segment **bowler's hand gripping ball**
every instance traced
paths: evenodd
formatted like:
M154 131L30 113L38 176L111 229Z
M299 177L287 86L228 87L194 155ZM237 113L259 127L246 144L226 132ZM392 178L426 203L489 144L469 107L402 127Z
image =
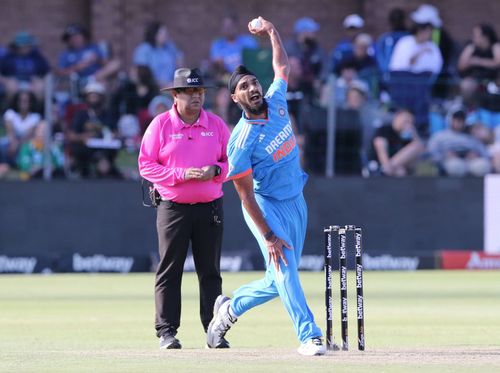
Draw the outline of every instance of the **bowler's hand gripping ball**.
M256 18L252 20L250 24L253 30L258 30L262 27L262 23L260 19Z

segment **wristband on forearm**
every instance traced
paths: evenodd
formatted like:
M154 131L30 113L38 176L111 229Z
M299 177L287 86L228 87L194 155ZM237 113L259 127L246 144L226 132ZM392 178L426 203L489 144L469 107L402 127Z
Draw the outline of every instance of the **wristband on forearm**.
M264 238L267 240L269 240L275 235L273 231L271 229L270 231L265 234L264 233Z

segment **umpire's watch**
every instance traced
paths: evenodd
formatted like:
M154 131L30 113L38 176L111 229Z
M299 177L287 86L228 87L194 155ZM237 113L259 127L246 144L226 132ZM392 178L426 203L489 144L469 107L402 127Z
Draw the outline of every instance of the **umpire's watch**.
M215 165L215 173L214 175L215 177L220 175L221 173L221 168L217 165Z

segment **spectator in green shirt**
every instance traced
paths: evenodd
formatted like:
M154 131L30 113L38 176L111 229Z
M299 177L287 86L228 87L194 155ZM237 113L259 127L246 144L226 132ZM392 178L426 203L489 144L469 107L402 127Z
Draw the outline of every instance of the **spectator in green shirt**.
M18 168L21 172L21 179L28 179L41 178L43 175L43 171L45 159L44 147L45 141L45 135L46 127L45 122L41 122L37 128L33 139L22 144L19 151L17 159L17 164ZM50 153L52 172L52 177L64 177L64 154L59 144L53 142L50 146Z

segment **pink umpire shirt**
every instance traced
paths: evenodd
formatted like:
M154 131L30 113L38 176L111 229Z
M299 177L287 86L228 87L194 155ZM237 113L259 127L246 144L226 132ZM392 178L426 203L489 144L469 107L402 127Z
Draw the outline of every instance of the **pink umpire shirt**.
M230 135L228 128L222 119L217 116L202 109L198 121L191 125L185 124L180 118L174 104L170 110L155 117L146 131L142 140L138 161L140 175L154 184L163 199L188 204L209 202L219 198L223 195L222 186L228 171L228 162L226 152L227 143ZM218 165L221 169L221 174L208 181L184 180L185 169L193 167L199 168L209 165Z

